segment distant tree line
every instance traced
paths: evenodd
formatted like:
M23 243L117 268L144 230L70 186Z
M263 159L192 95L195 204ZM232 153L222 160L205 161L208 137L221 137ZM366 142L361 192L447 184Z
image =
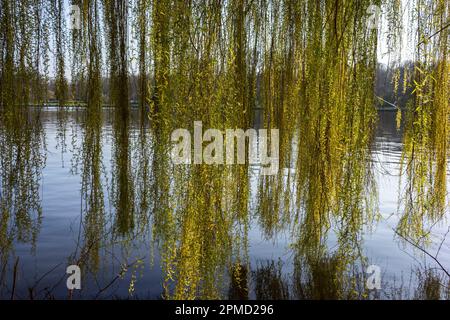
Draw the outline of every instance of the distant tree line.
M397 67L389 67L388 65L380 63L377 64L375 88L375 96L381 98L384 100L378 99L379 105L384 106L390 106L387 102L391 103L397 106L401 109L405 109L407 105L407 102L411 100L413 88L410 84L408 76L414 73L414 63L410 61L406 61Z

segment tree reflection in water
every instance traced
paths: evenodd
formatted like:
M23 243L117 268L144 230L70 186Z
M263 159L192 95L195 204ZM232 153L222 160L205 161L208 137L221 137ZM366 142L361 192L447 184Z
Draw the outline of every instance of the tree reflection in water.
M365 28L369 18L365 9L374 1L363 0L343 6L334 1L238 1L186 3L167 0L136 3L140 77L137 128L132 115L129 87L131 64L127 45L130 14L123 1L77 1L81 6L81 30L71 34L73 59L73 93L86 102L79 136L73 136L75 149L73 173L81 175L81 208L79 238L68 261L78 264L95 279L105 270L122 276L132 274L128 287L131 295L138 281L137 271L142 262L139 250L156 248L162 271L162 296L167 299L214 299L226 296L244 298L359 299L377 298L364 287L365 269L369 263L363 240L375 228L380 217L373 167L374 128L377 122L374 92L377 58L377 34ZM42 85L39 70L31 70L33 81L28 81L27 54L39 69L41 57L30 39L24 37L16 64L14 30L34 35L50 22L54 23L56 43L56 96L62 106L67 103L61 23L51 15L45 23L33 24L40 16L39 2L21 2L21 6L2 1L2 61L0 144L1 221L0 234L1 281L9 287L4 278L10 273L15 241L36 243L42 218L40 182L46 156L44 134L39 113L26 108L32 100L39 106L45 100L34 87ZM401 190L399 234L422 246L429 235L425 224L434 225L441 221L447 211L446 187L448 123L448 30L444 30L435 43L419 53L412 83L416 83L416 93L411 99L406 118L403 159L407 190ZM267 130L278 129L280 133L279 170L274 176L260 175L260 167L248 164L228 165L174 165L171 161L171 132L179 127L193 131L193 121L202 121L204 128L245 130L256 125L255 110L262 110L259 126ZM287 236L291 270L283 273L280 263L255 264L251 259L250 235L255 229L266 242L276 241L281 233ZM437 288L447 280L427 271L418 276L416 298L445 298ZM438 29L449 6L440 0L428 8L419 2L417 8L425 16L437 9L432 26L419 31L420 39ZM64 146L67 110L58 109L58 136ZM390 25L395 25L400 1L386 3ZM106 129L103 105L112 106L112 133ZM105 138L111 138L111 162L107 163L106 149ZM103 76L108 73L109 98L103 95ZM97 292L89 291L90 295L99 296L110 287L107 281ZM63 3L56 1L51 4L58 11ZM16 14L20 23L9 28ZM149 29L145 17L151 17L152 25ZM35 99L27 99L30 91L34 91Z

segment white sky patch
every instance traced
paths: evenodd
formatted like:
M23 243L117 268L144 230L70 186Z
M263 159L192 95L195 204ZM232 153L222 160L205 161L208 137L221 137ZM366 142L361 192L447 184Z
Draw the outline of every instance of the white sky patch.
M381 27L379 34L377 58L379 62L388 65L390 65L396 61L396 59L400 59L401 64L402 63L413 60L415 49L414 42L416 44L414 30L417 24L412 15L415 13L411 10L412 0L402 0L402 21L401 42L398 47L393 48L395 52L389 52L388 40L388 36L391 32L388 28L388 24L386 14L386 8L382 8Z

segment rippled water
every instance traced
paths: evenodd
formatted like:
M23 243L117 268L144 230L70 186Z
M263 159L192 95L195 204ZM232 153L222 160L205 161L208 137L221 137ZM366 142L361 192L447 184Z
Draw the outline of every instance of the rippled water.
M120 159L114 159L113 146L116 140L111 112L105 109L98 142L89 142L83 128L86 113L81 110L70 110L62 119L56 109L46 109L40 113L42 143L30 142L30 150L37 146L40 163L27 163L35 174L19 175L16 179L25 179L25 187L35 183L38 191L34 200L30 191L13 205L17 208L22 203L32 202L34 206L24 206L28 218L12 217L2 218L2 261L2 283L0 297L8 300L14 287L14 298L68 298L65 269L68 265L81 260L86 234L97 234L101 241L97 260L91 257L88 263L83 261L82 290L72 292L72 298L145 298L158 299L162 297L165 272L162 268L159 242L154 240L153 233L157 225L150 223L140 231L141 220L150 219L152 214L145 205L146 187L142 171L151 153L147 145L151 137L147 130L142 131L137 111L133 114L124 151L130 158L131 170L120 170ZM372 157L379 216L375 217L356 237L361 252L351 265L355 266L353 277L364 284L364 269L371 264L380 266L382 274L382 288L377 292L371 291L369 298L414 298L426 285L427 270L434 270L445 286L448 280L435 261L407 242L396 236L395 232L401 213L401 199L406 182L399 178L402 147L401 132L396 129L395 113L382 111L372 150ZM242 256L248 256L249 271L243 273L247 279L249 298L301 298L306 296L296 292L295 266L292 245L295 241L293 232L297 228L293 219L271 234L264 232L256 211L257 167L250 176L251 196L249 228L243 231L249 238ZM118 232L114 225L127 224L117 216L117 182L123 174L129 183L131 200L136 208L134 226L130 232ZM448 214L433 225L424 249L433 256L439 251L437 258L442 265L450 268L450 239L442 242L448 229ZM100 163L96 173L87 174L88 179L100 178L102 194L85 192L88 196L101 197L104 203L89 200L82 196L82 176L91 162L82 149L97 143L101 146ZM94 215L101 211L104 217L101 230L86 224L86 204L103 206L93 211ZM327 294L327 272L311 271L312 286L323 286L323 298L334 296ZM236 283L230 276L231 272L225 272L223 281L217 284L223 297L234 296L231 289ZM337 235L331 230L325 240L330 256L338 245ZM11 146L5 150L14 150L15 140L4 139ZM3 182L0 190L2 198L8 195ZM30 236L20 240L20 227ZM8 176L3 172L2 179ZM88 185L92 187L92 179Z

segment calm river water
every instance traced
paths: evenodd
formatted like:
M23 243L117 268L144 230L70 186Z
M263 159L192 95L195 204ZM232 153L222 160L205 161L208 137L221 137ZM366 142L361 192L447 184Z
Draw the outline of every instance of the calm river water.
M328 234L320 236L321 252L310 249L313 241L299 241L307 227L298 225L307 222L291 217L262 215L258 209L260 201L273 201L271 197L258 198L258 169L250 166L249 183L248 216L219 224L212 224L211 228L218 228L217 237L200 238L201 233L187 234L198 225L187 218L163 221L152 212L165 201L163 187L157 187L161 177L153 172L155 161L151 135L141 121L137 112L133 112L129 125L117 134L111 111L104 109L102 123L89 123L84 110L70 110L65 113L49 108L37 113L31 111L29 124L15 127L16 132L0 123L2 147L0 198L2 205L0 236L1 256L1 277L0 298L7 299L70 298L115 298L164 299L164 287L181 297L192 298L191 290L200 298L269 298L292 299L316 298L395 299L427 298L435 292L440 292L439 298L446 298L445 288L449 280L436 261L395 234L402 215L402 200L406 182L400 173L402 134L396 127L394 112L379 112L379 123L371 151L370 171L374 180L373 188L366 188L373 205L373 215L362 219L359 225L343 233L335 231L353 223L353 219L333 221L323 228ZM445 267L450 268L450 237L444 240L448 227L448 210L443 217L430 221L423 217L424 236L418 243ZM69 292L66 286L66 266L77 263L81 267L82 289ZM366 272L369 265L378 266L381 278L379 290L368 290L366 281L372 274ZM230 240L217 240L227 227ZM423 237L412 232L407 234L412 239ZM174 201L170 206L175 209L182 204ZM291 169L283 168L284 180ZM181 246L191 237L188 247ZM182 281L184 288L176 288ZM224 249L223 242L231 245Z

